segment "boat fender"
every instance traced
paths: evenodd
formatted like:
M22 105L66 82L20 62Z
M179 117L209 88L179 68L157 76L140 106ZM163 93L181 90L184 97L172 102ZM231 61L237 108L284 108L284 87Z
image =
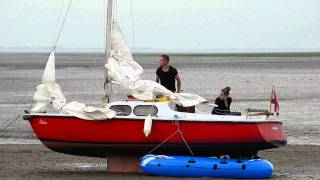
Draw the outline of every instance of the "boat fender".
M150 113L145 119L144 126L144 133L147 138L149 135L150 135L152 126L152 118Z

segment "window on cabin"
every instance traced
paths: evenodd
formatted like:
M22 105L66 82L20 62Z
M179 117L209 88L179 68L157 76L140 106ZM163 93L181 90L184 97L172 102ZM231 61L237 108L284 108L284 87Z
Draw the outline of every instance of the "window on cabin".
M109 108L117 112L117 116L129 116L131 114L132 110L132 108L130 106L126 105L114 105Z
M133 113L137 116L149 116L147 115L151 114L151 116L156 116L158 112L158 110L156 106L150 105L139 105L135 107L133 111Z

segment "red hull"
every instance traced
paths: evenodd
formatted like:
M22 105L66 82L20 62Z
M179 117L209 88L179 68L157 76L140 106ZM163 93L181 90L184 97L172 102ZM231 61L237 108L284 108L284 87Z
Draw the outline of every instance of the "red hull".
M167 121L153 120L152 131L149 137L145 137L143 130L144 120L122 119L115 119L99 121L88 121L72 117L34 116L29 115L28 119L37 137L49 148L56 151L69 154L103 157L114 155L126 155L130 156L143 155L147 153L170 136L177 130L177 126L171 121ZM226 154L248 154L256 152L260 150L281 146L286 144L286 139L281 122L273 121L257 122L205 121L207 122L195 121L179 121L180 127L187 142L190 146L195 155L204 156L208 156ZM188 155L188 151L180 136L176 134L163 145L153 153L163 154Z

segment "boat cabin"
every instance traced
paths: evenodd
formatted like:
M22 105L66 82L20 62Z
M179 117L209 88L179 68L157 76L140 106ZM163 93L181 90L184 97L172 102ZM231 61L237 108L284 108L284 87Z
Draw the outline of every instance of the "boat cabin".
M124 101L116 101L109 103L107 107L113 110L117 111L116 119L117 118L132 119L139 119L144 120L146 116L151 115L154 119L163 120L169 120L192 121L238 121L236 122L243 121L263 121L267 120L267 116L250 116L244 115L240 116L236 115L215 115L208 113L199 113L181 112L177 110L176 104L170 101L158 102L150 102L135 100L137 101L129 100Z

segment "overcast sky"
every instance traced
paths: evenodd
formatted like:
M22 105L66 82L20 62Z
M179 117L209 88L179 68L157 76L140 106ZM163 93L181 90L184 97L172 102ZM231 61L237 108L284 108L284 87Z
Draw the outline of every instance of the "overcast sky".
M134 36L135 40L134 47L139 50L144 49L178 51L221 52L230 51L234 52L253 51L320 51L320 0L189 0L133 0L134 18ZM68 0L0 0L0 47L49 47L52 43L54 34L61 5L66 10ZM59 42L59 47L70 48L85 48L102 49L104 45L104 24L105 4L104 0L73 0L68 18L64 27L62 36ZM132 25L130 11L130 0L118 0L118 6L115 14L130 45L132 45Z

